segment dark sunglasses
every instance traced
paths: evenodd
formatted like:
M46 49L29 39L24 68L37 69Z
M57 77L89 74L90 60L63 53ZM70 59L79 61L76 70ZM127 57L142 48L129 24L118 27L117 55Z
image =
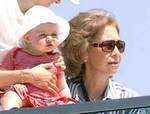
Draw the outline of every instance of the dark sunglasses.
M102 49L102 51L107 52L113 52L113 51L115 48L116 45L120 53L123 53L125 49L125 42L121 40L116 41L114 40L107 40L109 41L105 41L101 43L93 43L92 46L95 47L101 47Z

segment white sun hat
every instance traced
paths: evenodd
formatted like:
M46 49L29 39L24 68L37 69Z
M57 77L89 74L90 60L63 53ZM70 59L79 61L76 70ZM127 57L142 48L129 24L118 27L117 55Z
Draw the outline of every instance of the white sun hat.
M77 5L81 4L80 3L80 1L78 0L68 0L71 2Z
M23 37L26 33L34 28L39 25L43 23L48 23L46 22L54 23L58 24L59 28L58 41L60 45L67 37L69 35L70 29L69 23L63 18L55 15L56 14L49 9L49 8L41 6L35 6L31 8L25 13L25 19L24 17L23 25L20 29L20 30L17 31L17 34L20 39L19 43L18 43L19 45L18 46L23 48L24 47L26 46L25 41L24 43Z

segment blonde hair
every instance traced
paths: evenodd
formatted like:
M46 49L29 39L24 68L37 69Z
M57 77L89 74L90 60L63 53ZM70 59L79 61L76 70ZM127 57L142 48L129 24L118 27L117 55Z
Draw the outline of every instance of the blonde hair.
M119 35L119 29L115 18L113 14L112 13L102 9L93 9L86 12L82 12L80 13L69 22L71 30L70 29L70 34L60 47L61 52L62 50L62 55L63 55L66 67L65 74L66 72L66 75L72 78L74 78L78 80L81 78L81 75L78 75L84 73L85 67L84 62L87 58L88 54L89 49L90 51L91 44L93 41L93 40L97 38L97 35L102 35L104 30L105 26L110 25L111 25L115 26ZM79 78L79 79L76 78L80 77Z

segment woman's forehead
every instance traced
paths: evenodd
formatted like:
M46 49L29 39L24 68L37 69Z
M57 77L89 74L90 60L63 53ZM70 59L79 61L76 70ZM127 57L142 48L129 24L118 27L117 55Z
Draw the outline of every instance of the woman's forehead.
M98 34L96 39L94 40L99 41L112 40L119 40L120 38L117 30L115 26L109 25L107 25L103 30L103 32L101 32Z

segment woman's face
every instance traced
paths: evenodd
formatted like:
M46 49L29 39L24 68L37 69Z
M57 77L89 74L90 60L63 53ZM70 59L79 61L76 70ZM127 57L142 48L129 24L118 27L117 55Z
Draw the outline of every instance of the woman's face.
M97 70L97 71L102 73L105 74L111 75L117 72L118 68L119 67L122 56L122 54L118 49L116 45L113 51L112 49L112 52L106 52L107 50L105 52L104 48L102 51L102 47L96 47L92 46L88 54L88 59L86 63L87 67L91 68L89 69ZM109 25L105 27L104 30L103 34L100 36L99 34L96 39L93 43L100 43L111 40L117 41L120 40L119 34L118 33L116 27L112 26L113 25Z

